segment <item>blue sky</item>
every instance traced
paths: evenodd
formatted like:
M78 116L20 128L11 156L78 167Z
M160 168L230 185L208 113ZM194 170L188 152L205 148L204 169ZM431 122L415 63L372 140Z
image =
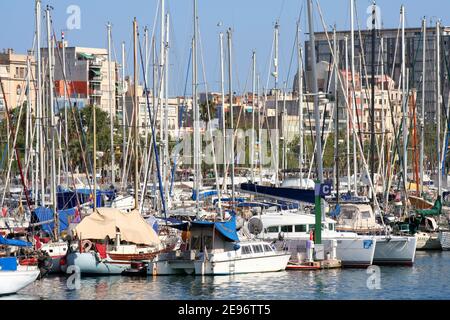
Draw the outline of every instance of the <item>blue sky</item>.
M290 69L289 68L295 36L296 22L299 17L302 31L307 30L306 11L306 0L198 0L200 31L205 70L209 90L218 90L220 77L219 45L218 34L229 27L233 29L233 62L235 91L251 90L251 51L256 50L258 65L257 70L261 75L261 85L266 87L272 44L274 23L278 19L280 26L280 82L288 81L290 87L297 64L295 58ZM113 43L117 58L121 60L120 43L125 40L128 53L127 61L131 64L132 32L132 20L136 16L141 29L146 25L152 30L154 22L157 0L135 0L119 1L97 0L43 0L42 9L48 4L54 7L53 13L54 29L57 34L66 29L67 9L70 5L78 5L81 10L81 29L66 31L66 38L71 45L107 48L106 25L109 20L113 26ZM192 33L192 0L166 0L168 11L171 17L170 94L183 94ZM2 0L0 4L1 19L0 26L2 33L0 37L0 48L14 48L16 52L24 53L32 46L34 33L34 0L20 0L8 1ZM385 27L398 27L400 6L404 4L406 8L406 27L420 26L422 17L427 16L430 25L439 18L445 26L449 23L450 2L442 0L419 1L413 0L381 0L377 2L381 9L382 22ZM320 4L326 24L330 26L336 24L338 30L349 29L350 23L349 0L321 0ZM365 9L373 2L368 0L356 0L358 18L360 26L364 29L368 15ZM316 5L314 0L315 14L315 31L323 31ZM202 70L200 69L199 82L204 83ZM188 82L188 94L192 90Z

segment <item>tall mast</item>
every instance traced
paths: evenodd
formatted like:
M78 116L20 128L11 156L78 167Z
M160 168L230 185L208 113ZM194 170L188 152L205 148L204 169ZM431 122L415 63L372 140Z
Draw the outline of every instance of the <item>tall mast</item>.
M66 72L66 52L65 35L63 31L62 34L62 46L63 76L64 82L63 80L64 92L64 103L65 135L65 155L66 177L66 181L67 187L69 184L69 152L68 143L69 145L68 138L68 125L69 121L68 116L67 93Z
M440 90L441 92L440 83L440 20L436 24L436 96L436 103L437 103L436 107L437 119L437 145L438 179L438 197L441 197L441 189L442 185L441 178L442 171L441 162L441 154L440 147L441 141L440 137L441 131L441 95Z
M108 97L110 116L110 139L111 161L111 184L114 185L115 181L115 159L114 138L114 122L113 101L113 97L112 93L113 89L112 82L111 63L112 65L111 58L111 24L109 23L107 24L108 46Z
M356 108L354 96L355 94L355 67L354 62L355 58L354 45L355 47L354 38L354 0L350 0L351 24L351 65L352 87L352 95L351 99L352 103L352 116L354 120L356 117ZM356 151L357 137L356 129L352 124L353 138L353 159L354 179L353 184L354 182L354 191L356 196L358 192L357 185L357 174L358 170L357 165L357 155Z
M298 70L298 99L299 121L299 170L300 188L304 187L303 186L303 165L304 153L303 155L304 147L304 126L303 103L303 69L302 50L300 38L301 31L299 25L299 21L297 24L297 48Z
M160 171L163 176L163 184L165 181L165 170L164 165L165 153L164 155L165 149L164 143L165 141L164 120L165 104L163 103L165 90L165 83L164 79L165 75L164 69L165 65L165 6L165 0L161 0L160 25L160 77L159 100L159 118L160 122L159 126L160 134L160 152L162 160L160 164ZM161 200L164 201L164 199Z
M335 183L336 189L337 201L339 204L339 103L338 86L339 66L339 62L337 44L336 30L336 26L334 26L333 33L333 40L334 62L334 74L335 72L334 81L335 103L335 151L334 157L335 159Z
M402 79L401 84L402 82L402 92L403 112L402 119L403 119L402 123L403 143L403 164L404 182L406 187L408 179L407 163L408 163L407 153L408 141L408 130L407 126L408 106L408 95L406 91L407 90L406 85L406 66L405 62L406 58L405 53L405 10L403 4L401 7L401 22L402 44L402 62L401 67Z
M59 232L59 218L57 210L56 179L56 172L55 149L55 126L54 103L54 84L53 80L54 66L54 58L53 45L51 33L51 25L50 8L48 5L46 10L47 30L48 52L49 91L50 125L51 153L51 202L54 214L54 228L55 240L58 240Z
M372 190L371 197L372 205L375 205L376 189L375 175L375 155L374 157L375 149L375 124L374 126L375 120L375 46L376 28L375 24L376 14L376 7L374 2L372 8L372 39L371 65L372 69L371 86L371 108L370 112L371 116L371 124L370 122L371 130L371 146L370 151L371 179L374 189Z
M426 71L426 41L427 43L426 34L426 18L423 18L422 22L423 32L423 43L422 58L423 62L422 71L422 87L421 106L420 129L420 165L419 163L420 169L420 194L424 193L423 192L424 172L424 135L425 101L425 93Z
M164 175L165 195L166 199L165 200L166 204L168 204L170 199L169 195L169 191L168 170L170 168L169 155L169 137L168 124L169 102L169 81L168 83L169 75L169 21L169 14L166 14L165 19L165 37L166 35L165 44L165 59L164 63L165 67L165 97L164 120L164 160Z
M227 190L227 164L226 143L226 124L225 101L225 97L224 74L224 51L223 36L223 32L220 32L219 36L220 48L220 65L221 73L220 71L221 77L221 98L222 102L221 119L222 133L223 141L222 145L223 151L223 189L225 193Z
M346 160L347 168L347 190L350 191L351 189L351 177L350 154L350 113L347 107L346 108L346 144L347 150L346 154L347 162ZM345 60L346 80L346 84L345 88L346 92L346 106L348 105L349 97L349 77L348 72L349 68L348 61L348 36L344 36L345 50Z
M275 81L275 85L274 89L275 95L275 132L276 130L275 145L274 151L275 157L275 184L278 188L279 184L279 173L278 175L279 167L279 118L278 95L278 82L279 72L278 65L279 37L279 25L277 20L275 24L274 35L275 49L274 66L274 70L273 74Z
M125 88L126 84L125 77L126 67L125 46L125 42L122 42L122 133L123 137L122 146L122 169L124 173L126 171L127 161L127 135L126 130L127 122L126 99L126 95Z
M29 144L30 143L29 134L30 130L29 130L31 123L31 69L31 60L29 56L28 55L27 62L27 94L26 115L25 140L25 163L27 168L28 168L28 164ZM25 177L26 179L26 183L28 183L28 175L27 173Z
M252 56L252 122L251 143L250 152L251 172L252 182L255 183L254 164L254 157L255 135L255 101L256 79L256 53L257 52L253 51Z
M138 87L138 75L137 46L138 36L137 34L138 30L137 21L134 17L133 26L133 33L134 55L134 101L134 105L135 109L134 114L134 124L133 128L134 134L134 186L135 195L134 193L135 201L135 210L139 210L139 201L138 197L139 189L139 164L138 145L139 139L138 126L139 112Z
M229 88L230 112L231 123L230 126L230 131L232 136L231 141L231 174L232 196L232 207L234 210L235 202L235 187L234 183L235 173L235 162L234 139L234 127L233 104L232 78L232 33L231 28L230 27L227 32L228 42L228 66Z
M36 180L36 184L40 181L41 199L41 206L45 208L45 192L44 175L45 171L44 162L44 151L43 118L42 93L42 69L41 46L41 20L40 16L41 12L41 0L36 0L36 31L37 47L36 51L37 57L37 100L36 98L37 133L38 137L37 142L39 150L39 156L36 160L36 173L37 177ZM36 185L36 195L39 189Z
M200 123L199 108L197 98L198 98L197 87L197 0L193 0L194 10L194 33L192 43L192 61L193 67L192 76L193 98L192 98L194 117L194 161L195 183L194 185L196 193L196 213L198 218L200 207L199 199L200 185L201 166L200 145Z
M145 113L144 120L144 147L143 151L145 166L145 167L149 166L147 162L151 159L148 159L147 154L148 156L148 151L149 145L148 147L149 140L148 142L149 125L148 121L149 117L147 108L145 108L144 113ZM148 53L149 47L148 48L149 38L148 29L146 25L144 28L144 49L145 53L144 60L144 65L145 69L144 73L145 77L145 81L148 82L149 77L148 76L148 69L149 57ZM148 85L147 83L147 87L148 89Z

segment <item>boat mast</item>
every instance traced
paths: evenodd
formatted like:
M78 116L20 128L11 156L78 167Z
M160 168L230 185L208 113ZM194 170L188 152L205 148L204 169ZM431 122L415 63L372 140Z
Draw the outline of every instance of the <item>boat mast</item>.
M403 172L405 188L405 198L407 192L406 188L408 179L407 163L408 163L407 153L408 141L408 130L407 126L408 106L408 95L406 91L406 69L405 42L405 10L403 4L401 7L401 22L402 44L402 63L401 67L402 81L401 80L402 88L402 93L403 111L402 118L403 148Z
M51 204L53 209L54 215L54 230L55 240L58 240L59 228L59 218L57 210L56 179L56 172L55 149L55 126L54 103L54 84L53 80L54 66L54 54L53 50L54 48L52 40L51 31L51 25L50 8L48 5L46 9L47 32L48 54L48 61L49 83L49 97L50 119L50 128L51 150Z
M350 114L348 108L346 108L346 146L347 150L346 154L347 162L346 160L347 166L347 190L350 191L351 189L351 177L350 154ZM349 77L348 72L349 68L348 61L348 36L344 36L345 50L345 60L346 80L346 84L345 88L346 92L345 98L346 96L346 105L348 104L349 94Z
M235 187L234 183L235 173L235 162L234 139L234 127L233 104L232 80L232 46L231 48L232 42L232 32L230 27L227 32L228 44L228 66L229 88L230 112L231 123L230 126L230 131L232 136L231 141L231 173L232 195L232 207L234 210L235 204Z
M134 17L133 26L133 32L134 54L134 105L135 109L134 116L134 125L133 127L134 135L134 186L135 210L139 210L139 200L138 196L139 190L139 165L138 144L139 140L138 125L139 113L138 88L138 73L137 50L137 40L138 35L137 34L138 30L137 21Z
M371 61L372 74L371 81L371 108L370 112L371 124L370 122L371 129L370 154L371 176L371 180L373 184L373 188L371 194L371 198L372 206L375 206L376 188L377 185L375 181L375 154L374 156L375 150L375 47L376 27L375 23L376 15L376 6L374 1L372 8L372 26L371 35L372 35Z
M334 153L335 161L335 175L336 195L337 203L339 203L339 100L338 87L339 65L339 61L337 45L336 28L335 24L333 31L333 40L334 62L334 70L335 74L334 79L335 106L335 154Z
M250 156L251 168L251 172L252 182L255 183L254 164L254 157L255 135L255 106L256 74L256 53L257 52L253 51L252 56L252 124L251 141Z
M304 187L303 186L303 165L304 153L303 155L304 147L304 126L303 103L303 70L302 49L300 39L301 30L300 29L299 22L297 22L297 48L298 70L298 99L299 121L299 170L300 188Z
M111 58L111 25L108 21L107 27L108 45L108 97L110 116L110 133L111 165L111 184L114 185L115 183L115 159L114 138L114 123L113 100L112 93L113 89L111 76L112 78L111 69L111 63L112 65Z
M163 200L168 205L170 200L169 193L168 168L170 168L169 153L169 131L168 124L169 102L169 81L168 83L169 75L169 14L166 14L165 17L165 44L164 49L165 53L164 57L165 57L164 63L165 75L164 79L165 81L165 97L164 120L164 175L165 197Z
M165 156L165 139L164 120L165 106L164 102L165 86L165 79L164 81L165 74L164 70L165 66L165 22L164 24L165 16L165 0L161 0L160 25L160 73L159 107L159 116L160 124L159 122L160 142L160 153L162 160L160 164L160 171L163 177L162 181L165 185L166 170L165 165L166 154ZM161 200L164 201L164 199Z
M274 34L275 50L274 65L274 69L273 76L275 80L274 88L275 96L275 130L276 134L275 141L274 156L275 154L275 186L278 187L279 185L279 173L278 175L279 167L279 135L280 137L279 130L279 118L278 95L278 78L279 74L278 69L278 57L279 45L278 41L279 37L279 25L277 20L275 24Z
M126 93L125 88L126 84L125 77L126 64L125 49L125 42L122 42L122 136L123 134L122 139L123 139L122 144L122 162L123 160L122 168L123 172L126 172L127 162L127 137L126 128L127 124L126 97Z
M221 73L221 97L222 101L221 120L223 143L222 149L223 147L223 185L222 187L224 194L227 190L227 164L226 143L226 123L225 102L225 98L224 75L224 53L223 36L223 32L220 32L219 36L220 48L220 66L221 70L220 75Z
M441 132L441 95L440 90L441 92L440 83L440 21L437 21L436 26L436 100L437 106L436 104L437 120L437 149L438 171L438 198L442 197L441 196L441 189L442 185L441 178L442 171L441 162L441 154L440 147L441 142L440 136Z
M423 192L424 174L424 135L425 101L425 91L426 69L426 41L427 43L426 34L426 18L423 18L422 22L423 32L423 37L422 64L423 62L422 71L422 87L421 106L420 129L421 127L420 138L420 194L424 193Z
M200 185L201 166L200 162L201 160L200 149L200 123L199 108L197 98L198 98L197 87L197 0L193 0L194 10L194 33L192 43L192 71L192 79L193 95L192 99L194 116L194 161L195 183L194 185L196 193L196 212L197 218L199 217L200 207L199 199Z
M41 207L45 207L45 195L44 172L44 158L43 129L43 125L42 86L42 68L41 45L41 21L40 17L41 11L41 0L36 0L36 31L37 47L36 51L37 59L37 88L36 111L36 123L38 136L37 137L37 143L39 150L39 157L36 157L36 200L38 197L38 179L40 183L41 197Z
M354 63L355 57L354 46L355 48L354 37L354 0L350 0L351 25L351 65L352 87L352 99L351 97L352 105L352 115L353 119L356 119L356 112L355 97L354 99L355 93L355 67ZM354 179L353 184L354 182L354 191L356 196L358 194L357 183L357 174L358 170L357 165L357 155L356 151L357 137L356 129L352 124L353 138L353 159Z
M69 146L68 133L68 126L69 122L68 115L68 107L67 102L68 94L67 90L66 73L66 52L65 35L63 31L62 33L62 46L63 76L64 79L63 83L64 89L64 103L65 135L65 157L66 177L66 181L67 187L69 184L69 151L68 144Z

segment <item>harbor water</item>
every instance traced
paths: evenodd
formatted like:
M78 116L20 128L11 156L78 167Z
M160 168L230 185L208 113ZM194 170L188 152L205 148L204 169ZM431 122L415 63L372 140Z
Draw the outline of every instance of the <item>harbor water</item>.
M1 299L28 300L42 299L47 300L206 300L240 300L244 299L257 300L326 300L347 299L354 300L365 299L369 300L416 299L425 300L430 299L450 299L450 283L447 278L450 273L450 252L417 252L415 264L411 267L383 266L375 273L369 272L378 269L341 269L314 271L287 271L272 273L235 275L231 276L166 276L139 278L120 276L98 277L82 277L79 290L69 289L67 276L50 276L34 283L15 295L5 297Z

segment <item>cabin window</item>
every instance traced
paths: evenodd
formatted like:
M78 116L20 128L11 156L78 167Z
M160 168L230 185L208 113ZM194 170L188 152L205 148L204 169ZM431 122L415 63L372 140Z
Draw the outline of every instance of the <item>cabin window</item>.
M293 226L291 225L287 225L285 226L281 226L281 232L292 232L293 230Z
M251 254L252 252L250 246L242 246L241 249L242 254Z
M362 212L361 213L361 217L364 219L370 219L371 217L370 211L364 211Z
M278 233L279 231L279 227L277 226L273 226L266 228L266 232L269 233Z
M262 245L253 245L252 248L253 248L253 252L256 253L261 253L263 252L263 248Z
M273 251L271 247L269 245L265 244L264 247L264 251L267 252L272 252Z
M332 230L333 232L334 228L334 224L333 223L329 223L329 230Z
M295 232L306 232L306 225L295 225Z
M310 231L314 229L315 229L315 224L309 224L308 227L309 232Z

